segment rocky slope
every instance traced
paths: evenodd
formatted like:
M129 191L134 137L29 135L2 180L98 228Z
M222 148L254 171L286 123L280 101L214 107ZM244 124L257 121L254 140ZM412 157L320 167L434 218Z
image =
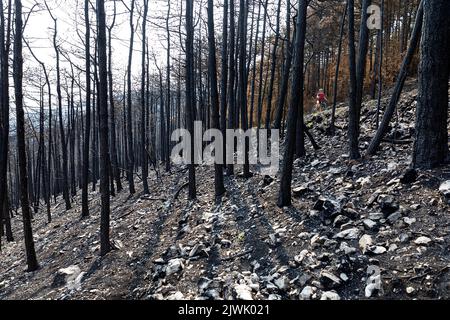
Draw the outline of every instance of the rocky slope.
M79 205L74 205L74 210L66 211L58 204L53 207L54 221L46 225L44 213L34 218L36 249L42 269L26 274L20 219L13 219L16 242L5 244L0 257L0 299L311 299L406 299L417 298L450 299L450 227L449 192L450 166L437 170L416 172L409 169L414 123L416 84L411 81L402 97L397 115L389 134L389 139L400 140L401 144L383 144L377 157L351 162L346 154L346 108L338 108L337 124L341 129L332 137L325 135L330 111L309 116L307 122L322 149L314 152L308 142L308 156L295 162L294 179L294 202L292 207L279 209L275 204L278 190L278 177L254 175L249 181L238 177L225 177L227 193L218 204L213 199L213 169L204 165L198 168L198 200L187 201L186 168L174 168L170 174L151 175L151 196L128 196L125 191L112 200L111 238L116 249L102 259L98 257L99 195L91 192L92 217L80 221ZM375 130L375 101L368 101L363 111L361 146L365 150Z

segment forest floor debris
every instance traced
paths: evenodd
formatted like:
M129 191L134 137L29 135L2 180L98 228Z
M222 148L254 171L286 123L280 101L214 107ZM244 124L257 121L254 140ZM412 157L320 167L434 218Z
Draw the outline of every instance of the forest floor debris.
M450 228L449 189L450 167L429 171L412 171L409 167L412 144L384 143L379 153L371 159L352 161L347 158L346 130L338 130L334 137L326 136L329 112L307 116L307 123L322 149L314 152L308 141L308 157L296 160L293 181L293 207L279 209L276 205L279 178L256 175L247 180L237 176L224 178L227 192L219 202L214 202L213 167L201 166L197 169L198 200L189 202L185 185L185 170L174 169L172 174L151 175L151 196L141 196L140 190L131 198L124 190L112 200L111 235L115 249L103 258L99 258L99 196L96 191L90 194L91 218L80 220L80 197L74 198L74 209L66 211L56 204L53 208L53 223L47 224L43 213L36 214L33 223L36 248L41 268L37 272L26 273L22 240L21 221L18 216L13 219L15 242L4 244L0 262L0 299L305 299L329 300L378 298L387 299L450 299ZM416 90L410 82L399 104L398 115L391 126L387 139L406 141L413 138ZM375 101L367 101L362 114L361 148L366 149L375 131ZM342 106L337 112L337 126L345 129L347 112Z

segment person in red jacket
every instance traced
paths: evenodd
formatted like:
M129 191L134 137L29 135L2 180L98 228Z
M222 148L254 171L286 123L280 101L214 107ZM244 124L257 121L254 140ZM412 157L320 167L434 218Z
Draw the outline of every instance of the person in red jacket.
M323 89L320 89L316 97L317 101L316 107L318 108L321 113L322 109L322 108L326 108L327 106L328 101L325 94Z

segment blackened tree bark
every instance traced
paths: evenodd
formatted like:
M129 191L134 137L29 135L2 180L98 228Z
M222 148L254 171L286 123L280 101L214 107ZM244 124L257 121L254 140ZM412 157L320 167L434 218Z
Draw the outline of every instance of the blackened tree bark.
M290 70L292 65L292 56L291 27L291 5L290 0L287 0L286 25L286 32L285 55L285 60L283 69L283 73L281 83L280 93L278 99L274 125L272 126L276 129L281 129L281 124L283 116L283 112L285 107L288 90L290 74Z
M207 6L208 15L208 69L210 85L210 95L212 110L212 129L220 129L219 116L219 98L217 84L217 73L216 50L215 46L214 23L214 15L213 0L208 0L208 8ZM215 163L215 193L216 197L220 197L225 191L224 183L223 178L223 169L222 164Z
M294 43L295 49L293 65L293 78L290 97L290 104L288 118L288 123L286 139L286 144L282 168L280 186L277 205L280 207L291 205L291 190L293 163L296 140L297 123L299 112L303 112L303 98L304 76L304 71L303 67L304 61L304 53L306 33L307 4L307 0L300 0L298 4L298 12L295 42Z
M89 8L89 0L85 0L84 6L85 24L85 59L86 79L85 120L85 127L83 148L82 189L82 209L81 216L85 217L89 216L88 193L89 171L89 158L90 142L91 120L91 80L90 69L91 65L90 48L90 31Z
M274 86L276 69L277 65L277 52L280 35L280 20L281 4L281 0L278 0L276 15L276 23L275 38L273 48L272 48L270 81L268 91L267 107L266 114L266 118L265 127L268 131L270 128L270 124L272 113L272 105Z
M358 116L359 112L357 102L357 86L356 63L355 34L355 23L354 4L354 0L348 0L349 32L348 38L349 50L349 71L350 75L349 106L348 139L349 141L349 151L351 160L360 158L358 142L359 130L359 118Z
M0 80L0 155L0 227L9 213L3 209L8 207L3 205L6 201L7 179L7 170L9 142L9 85L8 76L9 63L8 59L9 45L6 44L5 41L9 42L9 39L5 39L5 18L4 13L3 0L0 0ZM11 2L10 0L8 10L11 11Z
M263 76L264 70L265 52L266 28L267 24L268 6L268 0L265 0L264 6L263 25L262 33L261 48L261 59L259 73L259 85L257 113L257 127L260 128L261 126L262 111L263 103ZM266 76L267 78L267 73ZM265 83L267 82L266 80Z
M258 1L258 10L257 17L256 30L254 40L254 47L253 58L249 59L249 62L253 60L252 73L251 87L250 100L250 112L249 127L251 128L253 127L254 119L255 92L256 90L256 73L257 65L256 61L258 53L259 34L260 22L261 12L262 6L261 1ZM249 51L250 55L253 52ZM255 10L255 8L252 9Z
M368 8L371 4L371 0L363 0L362 4L361 13L360 31L359 44L359 51L357 64L356 69L357 90L356 97L356 104L358 112L357 121L358 133L359 137L359 126L360 116L362 105L362 101L364 90L364 83L366 71L367 57L369 41L369 30L367 25L368 17Z
M423 0L423 28L421 46L421 57L419 77L419 90L416 117L416 131L413 158L413 167L428 169L444 164L448 155L448 132L447 128L448 110L448 98L450 66L450 37L450 21L448 17L450 10L450 2L445 0Z
M190 133L191 137L190 147L191 149L190 160L188 164L189 176L189 199L196 199L196 181L194 159L194 119L195 97L194 91L195 91L194 68L194 50L193 46L194 38L193 11L193 0L186 0L186 42L185 46L186 56L186 121L187 129Z
M142 26L142 40L141 73L141 126L140 130L141 148L141 160L142 172L143 190L144 194L149 194L148 177L148 158L146 146L146 125L145 121L146 117L146 58L146 31L148 8L148 0L144 0L144 8Z
M247 74L246 67L247 45L247 21L248 1L244 0L240 0L239 21L239 77L238 96L238 100L240 105L241 117L241 127L244 132L248 129L247 96ZM244 153L243 176L245 178L249 178L251 174L250 175L249 156L249 143L251 142L245 139L244 144Z
M114 28L116 21L116 3L114 0L114 7L113 20L111 24L107 29L108 33L108 73L109 95L110 109L109 107L110 127L110 131L111 167L112 171L111 173L116 183L116 188L119 193L123 189L120 177L120 174L118 162L116 128L115 104L113 92L113 88L114 84L113 82L112 59L112 29Z
M62 174L63 174L61 183L62 187L63 195L65 201L66 209L67 210L71 209L71 203L69 191L68 178L68 157L67 144L64 126L64 121L62 107L61 83L60 66L60 53L59 48L57 42L57 19L53 15L51 11L46 2L45 3L48 11L54 23L53 45L54 47L56 58L56 86L58 101L58 106L59 126L61 142L62 158Z
M171 45L170 30L169 26L170 12L171 8L170 1L168 1L168 6L166 20L167 43L166 54L166 64L167 62L166 71L166 83L167 87L166 96L166 110L165 114L166 118L165 133L164 153L165 157L165 166L166 172L170 172L170 142L171 144L170 135L170 124L171 114L170 110L171 104L171 85L170 72L171 66L170 61Z
M222 43L221 64L221 68L222 72L221 77L221 85L220 108L220 126L222 133L224 145L223 152L224 158L226 154L226 123L227 103L227 99L228 65L228 4L228 0L224 0L223 9L223 24Z
M228 115L228 129L234 129L237 124L235 122L236 105L235 101L235 84L236 72L235 43L236 42L235 35L235 0L229 0L230 8L230 40L229 61L230 59L229 68L229 80L228 87L229 99L228 108L229 106ZM227 163L227 175L234 175L234 167L233 163ZM234 148L234 142L228 142L233 144Z
M99 98L99 104L98 108L99 112L100 160L100 181L101 203L100 242L100 255L104 257L111 249L109 233L110 211L110 201L109 180L110 182L109 165L110 161L109 156L108 121L108 99L107 94L108 90L107 77L107 53L106 30L104 0L97 0L98 44L99 74L99 86L98 90Z
M388 106L384 114L375 136L372 140L368 148L367 153L369 155L374 155L381 144L382 140L388 129L391 120L401 95L408 73L410 65L420 41L423 22L423 0L419 6L416 16L415 26L411 37L408 49L397 77L397 81Z
M24 118L22 82L23 82L23 67L22 44L23 25L22 18L22 5L21 0L15 0L15 24L14 47L14 59L13 61L14 75L15 98L16 112L17 148L19 164L20 193L23 221L25 245L28 269L29 272L37 270L39 267L36 256L32 231L31 216L28 194L28 186L27 163L26 154L25 131L25 122Z
M344 33L345 22L347 14L348 8L348 1L347 1L341 21L340 28L340 34L339 41L337 58L335 76L333 90L333 102L331 120L329 131L332 134L336 133L335 132L335 117L337 101L338 84L338 80L341 60L342 49L342 45Z
M134 154L133 140L132 117L132 95L131 72L133 51L134 37L134 29L133 16L134 12L135 0L131 0L130 19L129 21L130 25L130 37L129 52L127 72L127 137L128 149L127 174L130 194L135 194L134 173L134 161L135 163Z

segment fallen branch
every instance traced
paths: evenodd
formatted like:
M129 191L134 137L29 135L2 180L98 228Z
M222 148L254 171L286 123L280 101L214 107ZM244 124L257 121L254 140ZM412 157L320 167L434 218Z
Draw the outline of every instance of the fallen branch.
M247 250L243 252L230 256L226 258L220 259L223 261L229 261L234 259L237 258L244 256L252 252L252 250L248 249L250 250Z
M413 140L403 140L387 139L383 139L382 142L394 144L401 145L405 145L410 144L414 142Z

